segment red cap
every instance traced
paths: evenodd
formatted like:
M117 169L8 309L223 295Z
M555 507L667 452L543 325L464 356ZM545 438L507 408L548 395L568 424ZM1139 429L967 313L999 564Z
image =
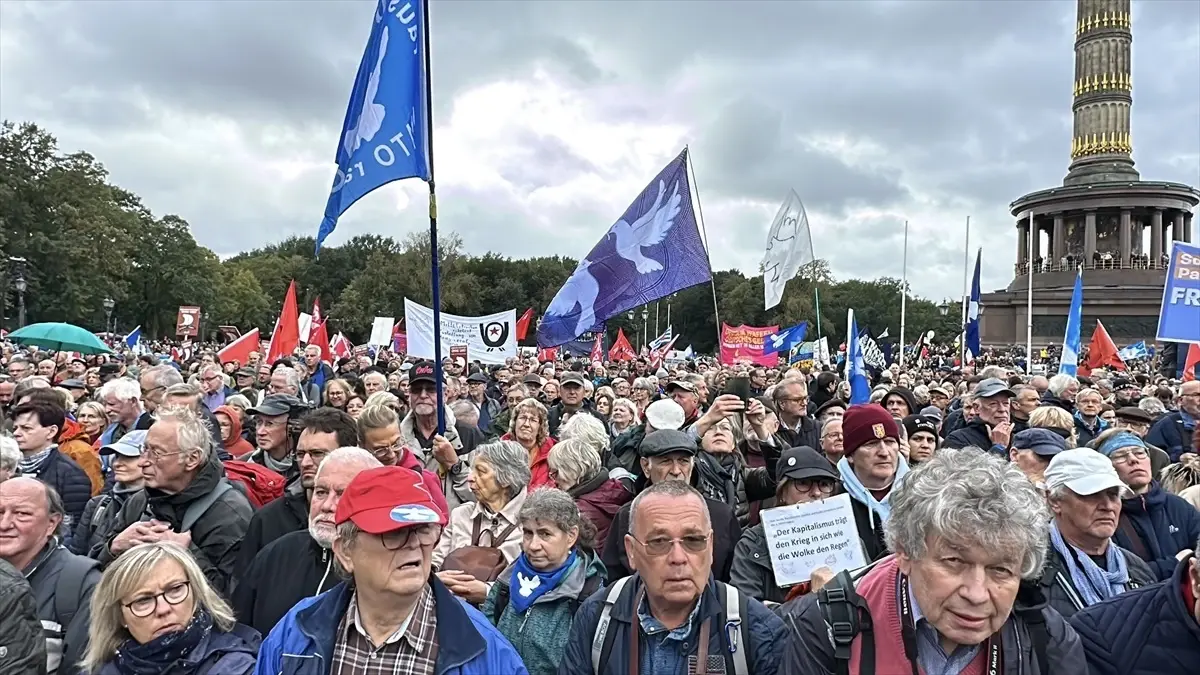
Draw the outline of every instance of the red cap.
M842 418L843 444L845 454L850 455L863 445L872 441L889 437L899 440L900 435L898 423L888 411L878 404L862 404L849 407Z
M339 525L350 519L362 531L372 534L382 534L411 526L429 523L446 524L446 515L436 503L417 472L397 466L388 466L361 471L348 485L339 501L335 515L335 522Z

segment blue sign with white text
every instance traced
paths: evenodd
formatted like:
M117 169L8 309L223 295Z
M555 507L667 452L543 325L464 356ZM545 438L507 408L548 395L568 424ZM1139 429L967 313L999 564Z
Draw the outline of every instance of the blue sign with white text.
M1156 337L1160 341L1200 343L1200 246L1175 241L1171 251Z
M333 232L341 215L360 198L377 188L396 180L414 177L427 181L431 179L427 126L428 88L424 49L426 25L422 0L379 0L373 18L372 28L352 90L335 157L337 171L316 240L317 253L328 235Z

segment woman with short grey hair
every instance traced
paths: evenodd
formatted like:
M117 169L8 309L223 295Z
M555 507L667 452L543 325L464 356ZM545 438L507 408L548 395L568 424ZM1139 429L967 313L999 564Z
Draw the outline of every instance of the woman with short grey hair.
M600 456L590 442L581 435L563 440L551 449L548 459L551 476L560 489L565 490L575 500L579 510L591 523L596 531L597 552L601 553L616 512L633 498L633 493L619 481L612 478L602 465ZM601 423L586 415L578 415L571 418L568 424L584 419L590 419L600 426L600 434L604 433Z
M506 563L511 563L520 554L522 537L518 515L525 500L531 477L527 450L515 441L499 441L479 446L474 450L467 482L477 501L461 504L453 509L432 557L433 564L437 569L457 550L469 547L486 547L499 549ZM487 597L488 585L494 578L478 579L465 572L447 569L438 573L450 587L464 589L458 595L478 606Z
M1061 615L1048 606L1034 584L1024 585L1021 580L1039 579L1047 551L1050 512L1041 493L1014 464L974 448L941 450L906 476L890 494L891 513L885 525L887 545L894 553L861 573L844 572L825 584L821 591L784 604L781 610L794 632L780 664L780 673L834 672L837 668L832 640L822 615L827 610L837 617L843 609L857 616L860 610L846 600L836 607L817 608L818 598L830 591L853 589L873 621L874 663L860 663L861 672L874 672L877 663L894 670L897 661L909 661L913 670L932 672L946 663L947 653L963 659L958 670L984 672L988 663L1000 663L1002 674L1084 675L1088 672L1080 641ZM906 649L901 628L915 616L938 636L934 640L916 639L915 649ZM861 631L852 631L849 651L863 651Z
M491 588L481 610L518 651L530 675L554 675L564 654L574 617L580 604L605 583L606 568L592 546L595 532L590 523L581 513L571 496L559 489L541 488L529 493L518 515L523 536L521 554L499 576Z

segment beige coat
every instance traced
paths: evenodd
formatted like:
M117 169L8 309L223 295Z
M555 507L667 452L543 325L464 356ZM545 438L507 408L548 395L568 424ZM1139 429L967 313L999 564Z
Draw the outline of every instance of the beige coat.
M498 513L493 513L479 502L465 503L453 508L450 515L449 521L433 554L432 561L434 567L439 568L442 562L452 551L475 544L471 541L475 517L482 517L480 541L477 545L492 545L498 547L504 555L507 562L511 564L521 554L522 534L517 518L527 494L524 488ZM515 526L502 542L494 542L484 532L490 533L491 537L497 536L511 526Z

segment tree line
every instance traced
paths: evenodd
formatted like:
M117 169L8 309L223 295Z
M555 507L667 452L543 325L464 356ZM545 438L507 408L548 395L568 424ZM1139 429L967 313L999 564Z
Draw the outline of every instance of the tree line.
M318 296L332 331L344 331L354 342L365 341L374 316L402 317L404 298L431 305L429 232L417 232L402 238L360 234L339 245L326 245L315 259L313 237L294 237L222 260L194 239L189 222L177 215L154 216L135 194L113 184L101 162L87 152L62 153L53 135L34 124L0 124L0 314L5 328L15 328L17 297L10 258L25 258L27 322L66 321L100 331L105 322L104 298L114 299L113 321L118 333L140 325L145 336L172 337L178 306L197 305L203 309L205 337L214 336L219 325L233 325L245 331L258 326L266 336L273 326L289 282L296 279L300 311L307 311ZM763 310L763 278L731 270L714 272L717 312L713 304L713 288L707 284L687 289L648 307L645 325L639 310L608 321L612 336L620 326L637 346L642 340L643 324L651 334L666 327L667 303L680 348L690 343L699 354L716 350L717 318L728 324L789 326L808 319L810 336L817 336L818 310L821 331L834 345L844 340L846 309L854 307L859 326L899 336L901 281L893 278L834 280L825 261L817 259L790 283L779 307ZM516 259L492 253L469 255L460 236L451 232L439 238L442 309L468 317L515 308L519 314L531 306L539 316L574 269L577 260L559 256ZM933 301L908 297L906 337L910 343L928 329L945 341L959 331L959 309L953 306L944 318Z

